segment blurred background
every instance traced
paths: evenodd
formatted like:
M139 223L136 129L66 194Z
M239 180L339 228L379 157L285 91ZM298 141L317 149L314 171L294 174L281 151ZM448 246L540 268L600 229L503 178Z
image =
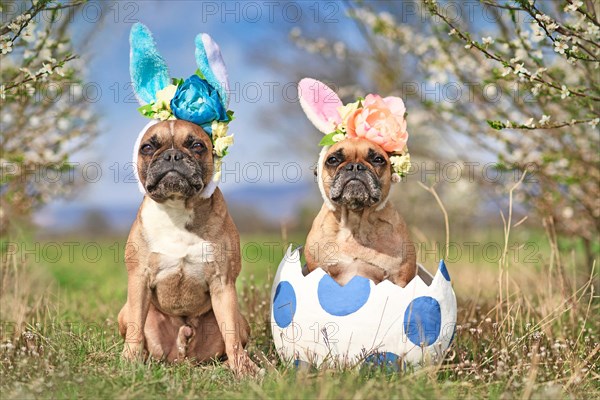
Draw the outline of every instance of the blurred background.
M598 180L598 73L590 73L598 34L576 11L547 6L549 12L558 12L564 23L578 23L587 42L570 48L565 32L554 39L552 26L543 33L534 16L480 3L468 6L450 2L435 7L429 2L204 2L168 1L74 2L22 1L2 4L2 209L0 213L3 233L27 232L37 238L76 237L124 239L142 198L131 171L132 144L147 121L139 114L129 79L129 28L139 20L151 29L173 77L187 77L195 71L193 39L200 32L210 33L219 44L230 74L235 143L225 161L221 186L238 227L248 240L266 235L281 241L301 244L321 203L313 173L321 136L305 117L297 100L296 82L305 75L325 81L337 90L345 102L370 93L401 96L407 104L413 171L393 191L393 201L409 223L424 265L445 254L444 218L433 196L420 185L434 186L448 211L455 261L498 263L502 246L484 247L503 238L511 188L529 171L513 198L514 220L526 227L524 240L515 243L517 261L538 260L549 243L544 237L566 236L587 274L597 252L600 215ZM475 250L464 243L478 242Z
M0 249L2 253L0 327L3 385L16 399L43 389L65 398L89 389L91 395L130 394L131 383L164 380L111 372L122 344L114 320L126 297L126 274L123 259L128 232L142 198L132 173L131 160L135 138L147 122L138 112L129 77L129 28L138 21L150 28L173 77L186 78L195 72L194 39L199 32L209 33L219 45L229 71L231 105L236 117L229 130L236 138L225 161L220 186L241 236L244 268L238 282L241 307L253 325L252 353L276 360L269 328L270 281L288 245L301 246L322 203L313 172L322 135L308 122L298 102L296 84L303 76L322 80L336 90L345 103L370 93L400 96L406 103L412 170L402 182L394 186L391 201L405 218L418 251L418 261L433 272L440 258L445 258L460 303L455 358L431 377L437 382L456 379L457 394L488 382L493 393L528 398L538 381L560 385L570 397L594 398L571 390L590 386L593 357L598 351L598 316L600 204L600 22L597 1L299 1L33 1L1 1L0 21ZM203 380L185 378L206 370L194 370L149 388L157 392L136 392L140 398ZM50 328L68 322L94 324L95 331ZM125 376L120 389L110 383L115 375ZM67 374L52 379L47 367ZM446 385L430 397L448 393ZM44 365L37 355L45 345ZM555 349L538 357L538 349ZM525 375L532 379L517 388Z

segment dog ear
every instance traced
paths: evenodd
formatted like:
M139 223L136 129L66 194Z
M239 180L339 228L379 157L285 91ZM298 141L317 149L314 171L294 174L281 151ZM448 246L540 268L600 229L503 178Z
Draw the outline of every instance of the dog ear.
M130 34L130 74L134 91L139 102L143 105L150 103L156 100L156 93L160 90L166 87L169 83L169 77L167 65L158 52L150 30L144 24L137 23L132 26Z
M333 90L323 83L317 80L309 78L303 78L298 85L298 93L300 104L308 118L318 130L325 134L329 134L335 130L336 125L342 122L341 117L338 111L338 107L344 106L338 95Z
M220 48L213 40L210 35L204 33L196 35L195 42L196 49L195 56L197 65L207 82L217 89L223 105L226 110L229 104L229 86L227 69L221 55Z

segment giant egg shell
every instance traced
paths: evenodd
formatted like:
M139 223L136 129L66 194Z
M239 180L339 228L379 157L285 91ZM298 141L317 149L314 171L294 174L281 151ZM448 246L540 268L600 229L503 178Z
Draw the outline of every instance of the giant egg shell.
M271 294L271 318L272 334L277 351L283 360L308 363L317 366L325 364L347 366L363 362L392 362L398 365L420 365L425 362L438 359L449 346L455 331L457 312L456 299L446 265L441 261L434 277L418 264L418 275L403 288L386 280L376 284L367 278L356 276L344 286L340 286L323 270L319 268L304 276L302 272L299 249L292 251L290 246L279 266L274 281Z

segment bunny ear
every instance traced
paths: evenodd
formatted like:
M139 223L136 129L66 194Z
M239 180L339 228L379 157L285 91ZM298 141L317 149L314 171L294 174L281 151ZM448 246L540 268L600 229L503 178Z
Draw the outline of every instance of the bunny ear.
M132 26L130 34L130 44L131 48L130 57L130 73L134 90L139 102L143 105L155 101L157 91L166 87L169 83L169 78L167 66L164 60L157 51L156 46L151 33L147 27L141 23L137 23Z
M197 65L206 80L210 84L216 89L226 110L229 104L228 91L229 93L229 86L227 69L223 60L219 47L208 34L203 33L196 36L195 41L196 49L195 54Z
M309 78L304 78L299 82L298 87L299 100L303 110L309 119L319 131L325 134L329 134L335 130L337 125L342 122L341 117L337 109L344 104L333 90L323 83L317 80Z

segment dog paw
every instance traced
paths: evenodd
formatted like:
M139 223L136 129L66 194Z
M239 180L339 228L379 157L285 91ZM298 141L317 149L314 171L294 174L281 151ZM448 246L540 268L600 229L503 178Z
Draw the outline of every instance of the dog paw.
M226 364L233 372L236 376L241 377L251 376L254 377L262 377L265 373L264 369L259 368L255 363L251 360L246 351L244 351L239 353L233 357L227 359Z
M121 358L126 361L133 362L139 362L144 361L145 357L145 351L143 343L126 343L121 354Z

